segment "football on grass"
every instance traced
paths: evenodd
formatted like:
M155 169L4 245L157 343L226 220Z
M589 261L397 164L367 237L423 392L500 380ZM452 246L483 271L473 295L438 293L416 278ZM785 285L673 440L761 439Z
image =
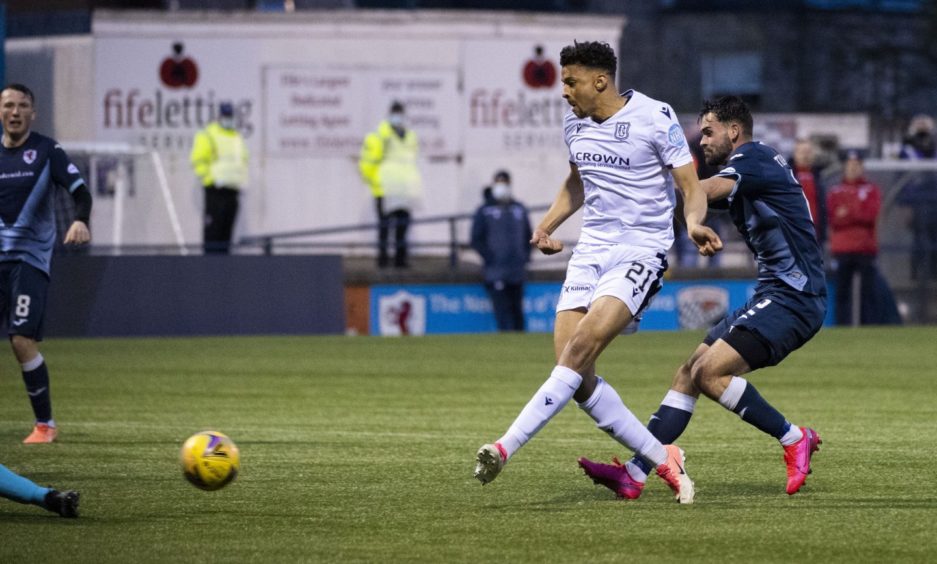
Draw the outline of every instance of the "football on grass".
M181 461L184 475L189 482L201 489L211 491L220 489L234 480L237 476L240 464L239 449L229 437L222 433L214 431L203 431L193 435L186 440L181 451Z

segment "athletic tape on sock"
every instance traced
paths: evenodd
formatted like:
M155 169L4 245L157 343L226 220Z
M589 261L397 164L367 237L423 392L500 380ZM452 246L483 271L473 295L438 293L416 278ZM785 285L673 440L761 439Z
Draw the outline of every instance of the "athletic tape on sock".
M693 413L697 402L697 398L674 390L670 390L660 404L691 413Z
M35 358L25 363L21 364L22 372L30 372L36 369L42 365L44 361L42 354L38 354Z
M734 411L746 388L747 382L744 378L733 376L731 379L729 384L724 392L719 399L719 403L729 410Z

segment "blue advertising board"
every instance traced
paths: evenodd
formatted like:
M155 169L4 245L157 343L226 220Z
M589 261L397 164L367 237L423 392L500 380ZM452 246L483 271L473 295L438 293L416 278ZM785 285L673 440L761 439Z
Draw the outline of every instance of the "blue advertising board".
M376 285L371 288L370 315L370 335L408 335L495 332L496 327L491 303L482 284L428 284L424 285ZM755 281L707 280L666 282L645 313L641 325L642 330L706 329L727 314L745 303L754 291ZM524 308L527 330L531 332L552 332L555 314L555 307L563 285L558 282L532 282L525 286ZM829 309L826 324L832 324L833 312Z

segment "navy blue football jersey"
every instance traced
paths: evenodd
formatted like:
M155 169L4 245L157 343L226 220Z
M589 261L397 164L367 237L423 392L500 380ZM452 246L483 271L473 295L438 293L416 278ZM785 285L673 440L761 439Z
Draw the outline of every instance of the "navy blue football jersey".
M48 274L51 257L56 235L56 227L54 217L54 191L56 185L64 187L71 193L84 183L78 169L68 158L62 147L53 140L32 131L23 145L12 149L0 146L0 252L0 261L23 261Z
M730 216L748 246L754 254L758 269L758 281L780 280L796 290L814 295L826 295L826 286L821 249L817 241L806 198L788 163L772 148L759 142L749 142L737 148L730 156L726 167L716 175L733 179L736 183L728 198Z

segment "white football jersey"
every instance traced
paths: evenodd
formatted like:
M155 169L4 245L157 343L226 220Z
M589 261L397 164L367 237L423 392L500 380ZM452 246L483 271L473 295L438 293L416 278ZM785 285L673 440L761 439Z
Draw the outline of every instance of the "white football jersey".
M586 244L623 244L656 252L669 249L674 239L672 224L675 201L674 184L669 169L693 162L686 138L675 113L669 104L652 99L634 90L622 94L630 99L623 108L602 123L597 123L588 117L579 120L571 110L566 115L564 126L570 161L577 166L584 186L583 224L579 242Z

